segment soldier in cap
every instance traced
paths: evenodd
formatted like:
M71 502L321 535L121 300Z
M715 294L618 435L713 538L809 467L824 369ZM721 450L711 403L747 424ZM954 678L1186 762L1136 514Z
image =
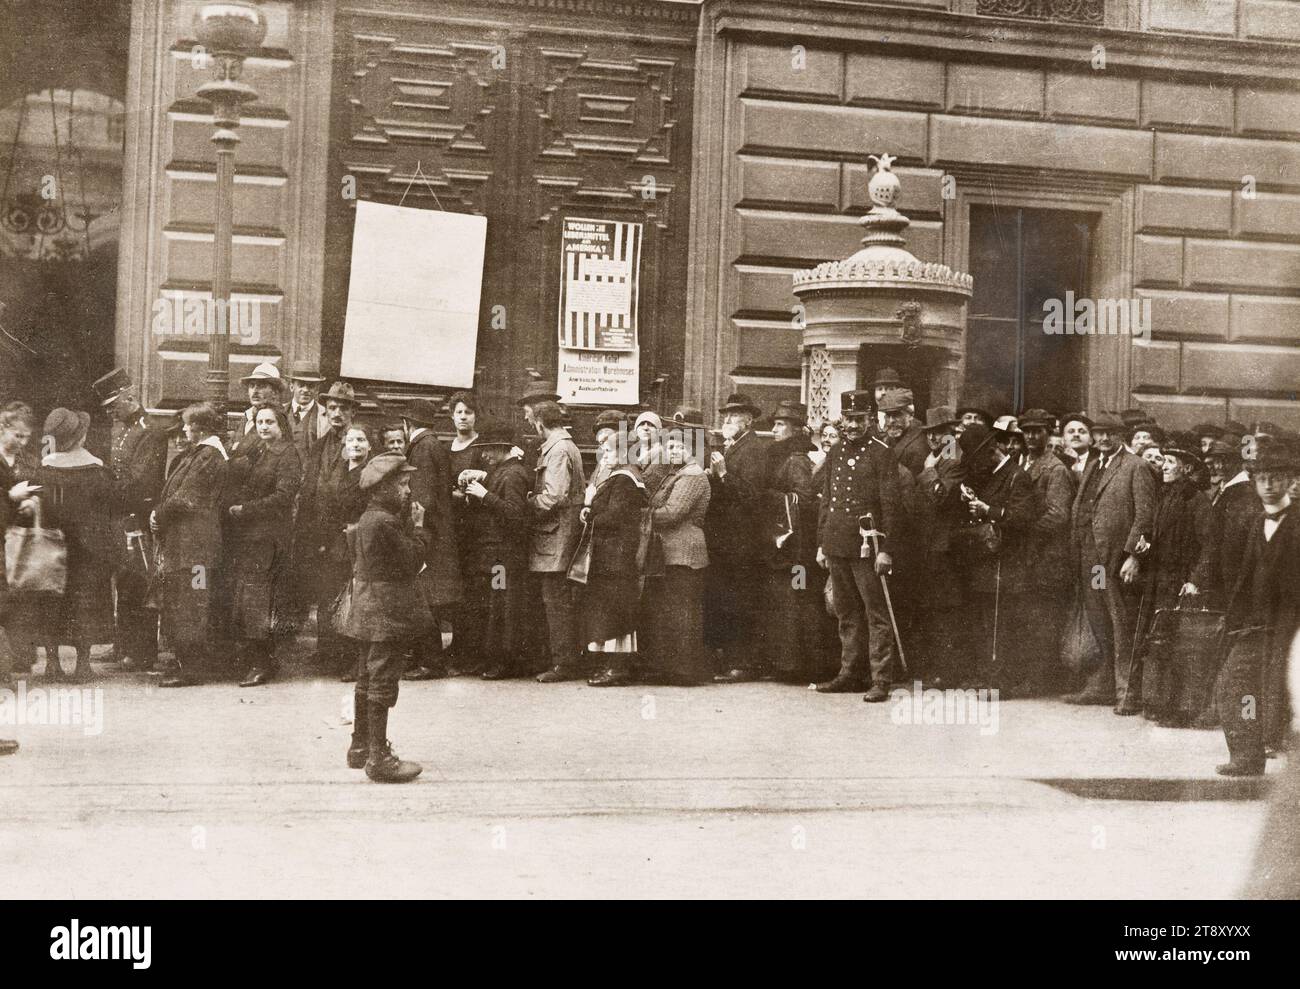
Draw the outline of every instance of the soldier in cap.
M1231 759L1216 770L1226 776L1262 775L1268 750L1281 748L1290 720L1286 686L1292 644L1300 628L1300 519L1294 516L1291 491L1300 470L1300 455L1292 441L1274 440L1260 443L1254 458L1248 462L1252 483L1262 505L1250 531L1236 571L1240 575L1229 597L1226 620L1230 650L1219 682L1217 707Z
M348 528L347 539L353 561L350 602L342 632L363 645L356 672L352 742L346 754L349 768L364 768L368 778L375 782L404 783L416 778L423 767L397 758L387 737L389 712L397 703L404 656L435 623L416 579L425 562L430 533L423 525L424 510L411 496L410 479L415 470L400 454L379 453L362 468L359 489L368 494L369 502L359 521Z
M827 457L819 523L820 543L816 561L829 570L841 642L841 669L833 679L816 686L821 693L857 691L871 681L865 700L876 702L886 700L896 650L892 626L879 576L892 572L891 537L902 524L897 463L887 445L870 433L871 395L865 391L849 391L840 396L845 435Z
M154 556L152 536L146 521L162 489L168 456L168 433L150 425L126 371L119 368L95 382L93 388L118 425L112 444L110 464L114 491L113 511L126 551L114 576L116 595L115 654L130 669L150 670L156 662L158 647L158 612L145 606Z

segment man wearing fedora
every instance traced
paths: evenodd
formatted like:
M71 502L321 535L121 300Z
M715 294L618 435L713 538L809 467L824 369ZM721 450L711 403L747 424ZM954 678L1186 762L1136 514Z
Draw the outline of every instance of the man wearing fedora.
M958 435L968 426L978 422L991 429L995 418L988 409L989 403L986 397L974 394L962 398L955 410L959 421L957 426Z
M958 421L953 407L943 406L927 409L925 426L921 427L929 450L916 481L916 572L912 584L915 591L915 612L920 616L915 637L918 644L917 671L925 681L939 688L960 682L967 672L965 658L967 641L964 617L965 588L960 567L956 533L968 516L960 497L960 486L966 479L956 432Z
M243 421L233 436L230 452L232 457L248 453L260 443L254 426L257 410L266 407L283 408L287 388L278 367L268 361L257 365L251 374L241 378L241 383L247 387L249 406L245 411Z
M301 624L313 602L317 605L317 663L335 673L336 656L326 655L335 638L329 627L331 599L325 582L319 580L319 508L322 491L333 482L333 476L346 468L343 456L343 439L354 418L358 405L353 386L336 380L323 397L330 428L316 440L304 463L304 473L294 518L293 585L290 595L293 619Z
M705 609L706 645L722 651L723 672L714 678L719 682L743 682L757 679L763 671L758 632L762 625L766 547L761 523L760 496L767 483L767 445L754 433L753 424L762 411L746 394L734 393L720 409L725 452L712 452L709 465L711 492L706 518L706 541L710 562Z
M565 415L558 402L542 400L527 407L529 420L542 441L536 455L532 492L529 496L532 526L529 567L540 587L552 667L536 677L539 682L550 683L580 678L584 673L573 585L566 576L581 534L581 513L586 485L581 455L565 426Z
M348 527L347 539L352 559L351 601L344 624L344 634L362 644L354 691L353 736L345 758L349 768L364 768L367 777L374 782L405 783L419 776L422 766L398 759L387 737L389 714L397 702L405 655L436 625L418 583L418 574L425 563L430 532L423 525L424 508L413 499L409 482L415 471L401 455L381 452L363 467L358 487L369 494L369 503L358 522Z
M114 499L113 513L126 551L114 575L116 595L115 630L115 655L129 669L149 670L156 664L158 644L158 611L145 607L153 558L153 539L146 522L162 489L168 458L168 433L150 425L126 370L118 368L98 380L91 386L117 425L111 447L110 468L113 477Z
M426 565L420 574L420 584L435 620L428 633L417 639L413 670L407 672L406 678L413 680L435 679L446 675L439 615L461 599L462 592L458 550L452 515L451 492L456 480L451 477L449 451L433 430L441 410L433 401L421 399L411 402L404 416L408 431L407 461L415 470L410 481L412 499L424 508L423 525L429 537L426 541Z
M871 385L873 406L877 409L874 425L877 432L883 435L885 428L885 413L881 407L881 403L887 392L906 388L897 371L890 367L883 367L877 373Z
M330 428L328 414L324 406L318 399L320 387L324 382L314 363L308 360L301 360L293 362L289 375L291 398L287 411L290 424L293 430L293 440L303 458L308 456L316 440Z
M465 588L466 600L474 594L482 620L478 640L484 666L480 676L487 680L499 680L519 675L527 603L530 509L528 503L529 473L522 461L517 433L505 422L484 422L480 428L476 444L484 470L471 470L464 486L466 501L462 555L474 584Z
M864 699L875 703L886 700L896 652L893 627L879 576L892 572L891 537L902 525L902 510L898 488L898 465L888 446L871 432L871 393L861 389L841 393L841 414L845 422L842 441L828 454L819 523L820 540L817 561L829 570L841 642L840 670L832 680L817 685L817 690L826 693L858 691L870 680L870 688ZM874 526L875 540L862 534L868 529L867 514Z
M1049 449L1048 440L1055 427L1055 416L1042 409L1028 409L1019 416L1019 424L1026 446L1025 471L1033 482L1044 510L1031 529L1032 596L1026 601L1025 654L1029 667L1026 671L1032 688L1038 690L1055 686L1061 673L1058 666L1060 635L1072 598L1073 567L1071 562L1070 521L1075 488L1074 473Z
M1216 770L1227 776L1263 775L1268 751L1282 749L1291 719L1287 694L1288 672L1300 623L1300 519L1294 515L1291 490L1300 472L1300 451L1293 440L1270 438L1260 442L1248 464L1252 486L1261 502L1235 569L1238 575L1236 586L1230 591L1226 616L1228 656L1219 679L1216 704L1231 759Z
M1157 488L1154 474L1143 460L1123 449L1124 422L1114 413L1102 412L1093 418L1091 431L1097 454L1085 469L1072 505L1072 542L1078 568L1076 579L1083 590L1084 611L1103 660L1081 691L1063 698L1069 704L1113 704L1116 714L1131 715L1141 712L1140 682L1133 667L1137 613L1140 603L1140 558L1149 547L1153 528Z
M885 390L878 406L884 420L883 439L894 453L896 460L910 471L914 477L922 471L929 452L925 434L920 426L914 420L914 399L911 391L903 388Z

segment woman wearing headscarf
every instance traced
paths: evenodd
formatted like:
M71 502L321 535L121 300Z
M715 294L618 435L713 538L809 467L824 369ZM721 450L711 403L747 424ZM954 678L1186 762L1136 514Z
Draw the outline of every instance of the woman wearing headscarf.
M619 464L619 430L602 419L597 428L598 456L609 471L597 484L588 486L581 518L590 529L591 560L581 599L581 617L588 653L605 657L605 670L588 680L590 686L617 686L633 682L637 640L641 579L637 559L640 541L642 514L648 498L636 464Z
M67 581L63 595L40 594L36 601L37 625L46 654L46 677L53 680L63 677L57 650L63 642L75 646L76 660L72 680L84 680L90 677L90 649L93 644L113 641L113 614L111 577L118 563L117 546L109 511L112 495L112 476L102 462L83 447L90 420L89 413L56 407L46 419L43 432L53 449L45 454L34 478L39 487L39 525L63 532L67 553Z
M664 566L662 575L646 576L640 633L645 665L644 680L687 687L711 681L712 672L703 641L703 599L704 573L709 563L703 526L712 491L708 476L697 457L704 450L704 426L679 420L662 435L665 476L650 501L653 530L661 541Z
M276 640L293 629L287 623L293 502L302 479L302 458L294 443L289 420L283 411L266 405L255 412L254 427L259 440L246 455L232 461L231 492L226 524L227 570L231 585L231 618L240 659L247 672L240 685L246 687L262 685L274 677L277 669Z
M1207 495L1200 489L1201 458L1189 450L1168 446L1163 450L1162 484L1159 490L1151 547L1143 574L1145 584L1138 617L1137 639L1143 664L1143 713L1147 718L1169 725L1180 725L1197 716L1210 701L1209 690L1215 670L1179 670L1176 676L1165 675L1174 671L1153 652L1149 635L1157 609L1174 609L1184 602L1190 607L1199 607L1210 592L1216 543L1212 506ZM1200 676L1201 689L1187 692L1184 674L1190 672ZM1187 708L1191 693L1201 693L1193 711Z
M331 471L321 476L318 489L318 522L316 552L324 598L333 602L352 579L352 562L345 535L347 527L359 520L369 500L367 493L359 488L363 467L370 458L372 444L368 431L360 425L350 425L343 433L341 458ZM345 682L352 682L356 675L357 650L355 644L335 632L331 615L318 617L318 651L327 672L337 675Z
M159 686L172 688L197 684L206 659L211 591L221 563L221 532L228 454L220 437L225 428L224 416L208 401L188 406L182 413L183 431L189 446L172 461L161 493L149 521L157 540L159 563L156 588L161 606L161 631L175 654L175 672L163 678Z
M661 418L654 411L643 411L636 418L633 431L635 438L634 455L640 478L645 486L647 497L652 497L668 473L661 444L663 425Z
M816 563L818 503L813 463L808 454L816 449L805 429L806 407L794 402L781 402L773 414L775 442L768 448L768 486L761 495L761 512L768 557L765 585L764 634L766 669L782 682L805 684L825 679L835 671L829 668L831 626L823 603L826 572Z

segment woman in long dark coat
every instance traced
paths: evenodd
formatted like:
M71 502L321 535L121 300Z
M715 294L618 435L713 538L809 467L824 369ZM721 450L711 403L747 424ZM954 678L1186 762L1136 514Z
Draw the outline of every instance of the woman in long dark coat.
M704 575L709 563L703 527L712 490L707 473L696 460L679 427L666 430L661 441L667 472L650 501L654 531L663 544L664 572L659 576L648 576L645 582L639 645L646 664L642 677L649 682L688 686L711 682L710 661L703 644L703 601Z
M54 451L45 455L34 479L41 487L39 498L41 526L63 532L67 553L67 582L63 595L41 594L36 601L38 631L46 653L46 676L52 680L63 677L57 649L64 642L76 647L76 662L71 679L86 680L90 675L90 649L93 644L113 641L113 613L111 577L118 563L118 544L108 509L112 499L112 478L103 463L82 446L90 421L89 414L56 407L44 423L44 435L53 440Z
M767 667L779 681L805 684L831 676L837 663L829 662L831 626L824 604L825 571L816 563L818 503L813 461L807 454L816 449L804 430L804 406L782 402L774 414L776 442L768 449L768 486L761 496L761 513L769 556L765 580L764 639Z
M617 464L618 431L604 424L598 430L599 456L612 468L598 486L587 488L587 503L581 514L591 533L591 561L581 600L581 619L589 653L606 656L606 670L588 681L591 686L614 686L632 683L636 652L641 580L636 558L640 540L642 513L647 504L646 491L636 466Z
M6 403L0 410L0 538L11 525L31 526L35 493L31 488L36 466L27 447L35 427L34 413L24 402ZM0 641L0 685L6 683L13 672L29 673L35 655L32 624L17 595L10 594L4 569L3 556L0 552L0 633L5 633L11 652L5 649L5 642ZM15 669L9 669L5 664L12 658Z
M231 618L240 656L248 671L240 686L256 686L269 682L277 670L276 643L285 632L289 587L293 505L302 477L302 459L295 446L287 416L280 410L265 406L255 413L254 425L259 441L248 455L232 462L231 507L227 510L226 541L229 559L226 567L231 588Z
M1213 701L1209 689L1214 670L1178 670L1176 676L1161 675L1174 672L1145 647L1156 611L1162 608L1199 607L1210 592L1216 548L1212 506L1206 494L1198 488L1195 476L1202 466L1200 458L1190 451L1170 447L1165 449L1162 470L1163 483L1159 493L1150 552L1143 566L1144 587L1137 627L1139 648L1143 650L1143 705L1145 717L1171 725L1181 724L1202 712L1181 710L1186 673L1198 674L1204 688L1198 709Z
M188 448L173 460L149 524L157 537L159 563L155 589L160 600L162 634L175 653L176 672L160 681L161 687L179 687L197 684L206 658L211 591L222 560L221 522L228 455L220 438L225 428L224 417L208 402L188 406L181 415Z
M316 548L323 598L333 602L352 578L352 562L345 535L347 526L358 521L365 509L369 496L359 488L362 470L370 455L372 446L368 432L358 424L346 429L343 438L343 455L328 475L322 475L318 490L318 521ZM353 682L358 652L355 643L336 634L329 614L318 617L319 638L318 651L329 672L339 675L344 682Z

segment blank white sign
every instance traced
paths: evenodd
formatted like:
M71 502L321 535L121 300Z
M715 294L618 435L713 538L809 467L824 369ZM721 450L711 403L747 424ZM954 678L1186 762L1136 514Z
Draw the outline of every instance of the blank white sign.
M357 201L349 289L341 364L341 376L405 383L468 388L473 381L486 234L486 217Z

